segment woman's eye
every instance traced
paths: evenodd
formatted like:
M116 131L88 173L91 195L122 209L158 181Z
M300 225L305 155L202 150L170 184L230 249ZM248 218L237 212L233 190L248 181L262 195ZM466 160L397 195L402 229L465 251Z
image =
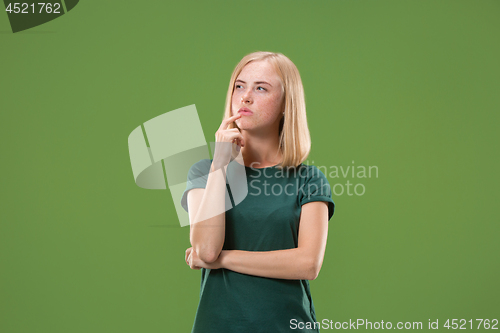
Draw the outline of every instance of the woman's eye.
M241 85L235 85L235 89L238 89L243 88ZM266 89L260 86L256 88L258 89L256 90L262 89L262 91L266 91Z

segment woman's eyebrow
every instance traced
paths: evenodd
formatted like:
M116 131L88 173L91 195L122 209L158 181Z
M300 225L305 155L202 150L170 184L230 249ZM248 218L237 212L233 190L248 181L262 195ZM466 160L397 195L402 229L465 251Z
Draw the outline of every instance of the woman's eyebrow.
M267 84L272 87L272 85L265 81L257 81L253 83L258 84ZM246 84L246 82L239 79L234 82L240 82Z

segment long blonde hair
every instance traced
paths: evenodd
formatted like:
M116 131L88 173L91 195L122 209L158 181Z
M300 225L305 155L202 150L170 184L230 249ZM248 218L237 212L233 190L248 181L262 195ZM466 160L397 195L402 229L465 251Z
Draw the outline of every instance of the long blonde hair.
M311 140L307 122L304 91L301 78L298 70L294 63L287 57L280 53L267 52L257 51L244 56L236 66L231 77L225 103L225 110L223 119L228 119L231 115L231 102L234 89L235 81L242 70L247 64L253 61L267 60L273 66L281 81L282 92L284 93L284 103L283 110L285 113L279 125L279 148L283 157L282 162L276 166L281 167L296 167L302 163L308 156L311 148ZM229 128L238 128L234 122L229 125ZM234 149L233 153L237 154Z

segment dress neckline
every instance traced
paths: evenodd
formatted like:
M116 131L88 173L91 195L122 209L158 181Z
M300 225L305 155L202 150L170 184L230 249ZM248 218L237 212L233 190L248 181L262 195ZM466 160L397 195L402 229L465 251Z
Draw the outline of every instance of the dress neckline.
M245 165L246 170L247 169L258 170L268 169L271 168L275 168L280 163L276 164L275 165L262 168L260 168L248 166ZM233 161L239 164L240 166L241 164L239 162Z

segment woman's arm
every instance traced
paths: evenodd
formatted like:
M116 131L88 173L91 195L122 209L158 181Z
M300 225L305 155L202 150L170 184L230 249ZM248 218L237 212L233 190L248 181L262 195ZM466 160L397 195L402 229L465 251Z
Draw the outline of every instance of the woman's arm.
M328 227L328 207L326 202L311 202L303 205L300 220L298 242L298 248L262 252L234 250L223 250L217 260L211 263L207 263L199 259L195 253L191 253L190 259L191 267L201 267L214 269L223 268L229 269L240 273L270 278L287 279L294 279L314 280L318 275L322 265L326 246Z
M226 192L226 179L225 175L233 152L233 142L244 147L244 138L238 129L228 129L229 125L239 119L243 115L238 114L223 120L219 128L215 134L216 142L214 154L205 188L204 190L200 189L192 189L187 195L190 224L190 242L196 252L205 262L210 263L216 261L219 256L224 244L225 230Z
M187 197L190 222L190 242L193 248L200 258L207 263L212 263L218 258L224 244L225 230L225 205L226 181L221 169L216 169L212 162L205 189L193 189L189 191ZM224 171L227 171L227 166L224 166Z

